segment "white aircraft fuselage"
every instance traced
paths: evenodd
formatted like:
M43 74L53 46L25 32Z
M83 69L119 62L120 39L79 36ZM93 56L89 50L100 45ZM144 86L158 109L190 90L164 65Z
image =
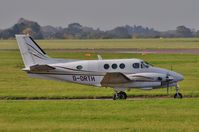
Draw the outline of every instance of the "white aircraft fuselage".
M82 84L86 85L90 85L102 87L111 87L116 89L121 88L119 89L134 88L149 89L167 87L167 84L163 82L167 80L168 74L169 76L172 80L169 84L171 86L175 86L177 82L183 80L183 76L181 74L168 70L151 66L146 64L148 66L141 66L144 61L139 59L117 59L113 60L82 60L71 62L63 63L49 64L49 66L53 67L56 69L43 72L45 71L38 71L34 72L28 71L28 74L33 77L39 77L43 78L50 79L65 81ZM113 73L120 75L120 73L124 74L127 78L128 76L129 81L125 82L118 82L118 80L114 81L111 83L103 83L104 76L108 73L114 74ZM134 68L132 64L137 64L135 63L139 64L139 67ZM125 68L120 68L120 64L124 64ZM106 69L104 67L106 64L110 67ZM116 66L115 70L113 67L114 63ZM77 68L81 67L81 69Z
M173 71L152 66L140 59L116 59L104 60L100 58L99 60L72 60L56 59L48 57L45 53L36 43L32 38L26 35L16 35L16 37L20 50L25 66L24 70L32 77L49 79L69 82L95 86L102 87L109 87L113 88L117 93L120 91L124 91L127 89L135 88L146 89L154 89L175 86L178 90L177 83L182 80L183 80L183 76L180 74ZM115 98L119 96L116 93Z

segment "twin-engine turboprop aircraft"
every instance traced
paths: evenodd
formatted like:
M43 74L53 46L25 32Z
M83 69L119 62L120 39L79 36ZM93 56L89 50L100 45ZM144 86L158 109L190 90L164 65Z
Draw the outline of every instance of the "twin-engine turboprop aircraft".
M147 89L167 88L175 86L176 90L176 95L175 93L174 98L182 98L182 95L179 90L178 82L184 79L181 74L168 70L151 66L146 62L142 60L138 59L121 59L103 60L100 56L98 60L86 60L56 59L48 57L46 54L29 35L16 35L17 42L22 56L25 67L22 71L25 71L32 77L48 79L58 80L87 85L90 85L102 87L110 87L114 89L116 93L114 94L113 99L126 99L127 97L125 90L133 88Z

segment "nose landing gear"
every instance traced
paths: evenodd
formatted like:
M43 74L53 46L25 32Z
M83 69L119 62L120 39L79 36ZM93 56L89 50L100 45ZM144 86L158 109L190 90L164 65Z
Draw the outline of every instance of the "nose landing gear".
M179 85L178 84L174 87L176 87L176 95L175 93L174 98L178 98L181 99L183 97L181 93L179 91Z
M117 91L113 96L113 100L125 100L127 98L127 94L125 92L121 91L118 93Z

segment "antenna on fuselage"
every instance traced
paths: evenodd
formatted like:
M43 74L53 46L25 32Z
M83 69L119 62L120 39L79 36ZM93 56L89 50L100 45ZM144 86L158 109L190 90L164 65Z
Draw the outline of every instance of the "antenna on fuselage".
M98 56L98 60L102 60L101 54L100 56L98 53L97 58Z

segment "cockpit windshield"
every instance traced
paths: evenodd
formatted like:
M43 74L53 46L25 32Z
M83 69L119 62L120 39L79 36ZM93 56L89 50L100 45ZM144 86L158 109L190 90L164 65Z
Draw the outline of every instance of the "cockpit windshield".
M142 61L141 64L141 68L149 68L151 66L148 62Z

